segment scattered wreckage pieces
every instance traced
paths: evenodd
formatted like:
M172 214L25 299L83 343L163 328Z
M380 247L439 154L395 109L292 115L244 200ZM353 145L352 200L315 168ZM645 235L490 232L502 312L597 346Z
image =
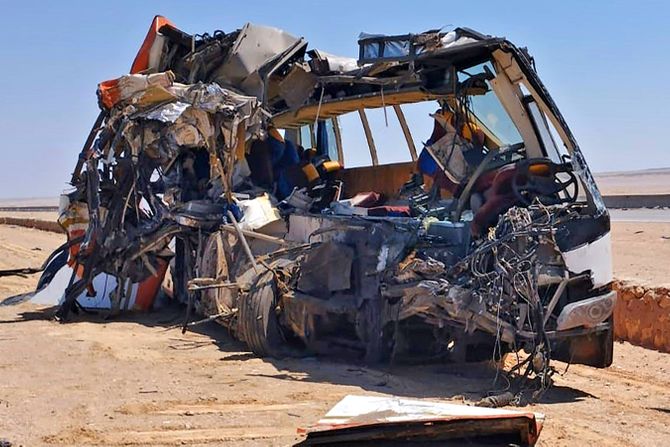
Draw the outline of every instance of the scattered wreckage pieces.
M429 445L507 445L530 446L535 445L542 429L544 418L544 414L459 405L448 403L406 399L395 397L359 396L349 395L336 404L315 426L298 431L306 435L306 439L295 446L342 445Z
M4 270L0 270L0 277L7 276L23 276L23 277L37 273L43 272L43 268L39 267L39 268L24 267L26 268L8 269Z
M398 264L395 272L382 289L382 295L391 300L399 300L397 318L399 322L419 319L432 326L453 328L443 336L447 352L454 357L464 354L461 345L475 342L459 336L456 328L461 327L464 334L474 335L478 333L490 334L496 342L489 349L489 358L500 359L507 351L522 348L530 354L509 372L520 372L523 379L535 376L539 393L550 385L553 372L549 364L552 354L562 355L553 345L562 342L557 333L568 327L565 321L574 321L575 326L595 327L606 319L613 304L611 294L584 300L565 306L560 316L555 310L556 302L567 286L590 278L579 274L571 276L563 262L554 255L558 251L555 235L560 231L561 223L569 220L571 211L562 207L546 207L538 203L526 208L512 208L500 217L498 223L470 254L448 269L441 261L415 251ZM582 319L588 314L595 318L587 323Z
M190 199L212 193L230 195L235 152L239 138L247 138L260 133L263 118L255 98L243 96L223 89L217 84L198 84L190 86L174 84L174 76L170 72L162 74L124 76L117 82L102 84L99 90L103 105L109 109L92 151L88 153L85 172L76 176L75 191L69 195L68 211L73 217L62 222L71 233L81 232L76 223L85 223L85 236L74 260L82 269L76 268L58 314L63 320L92 278L102 272L119 277L111 308L118 309L132 289L130 284L139 283L158 276L161 269L173 255L167 245L175 235L185 239L195 238L199 229L210 220L216 224L221 222L220 214L226 207L199 206ZM164 89L170 95L154 95L151 91L154 87Z

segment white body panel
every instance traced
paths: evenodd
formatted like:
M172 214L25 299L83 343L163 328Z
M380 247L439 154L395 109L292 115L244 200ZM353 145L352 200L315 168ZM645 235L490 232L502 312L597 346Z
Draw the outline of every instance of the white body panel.
M567 269L573 273L578 274L590 270L595 288L609 284L613 279L612 251L611 246L611 233L608 232L600 238L595 241L563 253L563 256Z

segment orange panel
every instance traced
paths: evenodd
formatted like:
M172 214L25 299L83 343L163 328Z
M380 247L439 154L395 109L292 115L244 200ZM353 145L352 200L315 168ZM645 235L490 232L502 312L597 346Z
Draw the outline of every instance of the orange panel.
M130 69L130 74L134 74L139 73L149 68L149 58L151 49L160 28L165 25L169 25L174 26L172 22L165 17L157 15L153 20L149 30L140 49L137 54Z
M134 307L135 309L147 311L151 309L153 305L156 296L166 273L169 262L159 259L159 265L156 276L151 276L140 283L137 290Z
M338 172L336 176L338 179L343 181L343 190L342 199L351 198L356 194L362 192L375 192L382 193L386 199L391 199L397 197L399 191L405 182L409 181L412 174L418 172L416 162L405 162L384 165L350 168L344 169ZM427 192L431 187L433 183L433 179L429 176L424 176L424 188ZM448 198L452 195L447 191L442 189L441 194L442 198Z
M416 162L406 162L374 166L351 168L341 170L337 175L337 178L343 181L343 198L349 198L360 192L376 192L381 193L387 198L392 198L396 196L404 183L410 180L411 174L417 171Z

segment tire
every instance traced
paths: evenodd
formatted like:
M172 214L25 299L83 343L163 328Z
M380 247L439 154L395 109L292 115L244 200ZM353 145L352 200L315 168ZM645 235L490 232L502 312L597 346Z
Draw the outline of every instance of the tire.
M600 336L600 345L602 354L598 360L596 367L601 368L606 368L610 366L613 362L614 338L614 325L613 316L611 316L608 321L610 323L610 327L605 333Z
M229 269L228 267L230 263L227 257L227 253L230 252L230 248L224 239L225 235L221 232L213 232L206 241L205 247L199 260L198 273L200 277L218 278L226 281L230 279ZM201 291L199 300L195 302L197 312L205 317L231 311L235 307L235 303L239 290L227 288L212 288ZM232 319L217 319L216 321L228 327Z
M239 309L238 332L240 337L257 356L264 357L280 357L285 349L285 341L280 330L278 318L276 313L277 297L275 280L272 272L266 271L258 276L247 296L240 298Z

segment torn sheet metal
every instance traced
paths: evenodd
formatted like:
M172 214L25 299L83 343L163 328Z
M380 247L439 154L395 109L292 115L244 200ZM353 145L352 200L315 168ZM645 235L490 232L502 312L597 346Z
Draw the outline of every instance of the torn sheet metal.
M264 194L253 199L239 201L238 204L244 217L239 221L241 228L251 230L256 230L281 220L281 216L278 210L272 203L268 194Z
M310 65L313 71L320 75L337 74L342 74L358 70L358 64L356 59L347 57L337 56L318 49L309 50L309 55L311 56Z
M71 236L84 235L84 242L71 250L70 264L78 266L73 282L66 285L66 295L58 313L64 318L75 303L121 310L125 304L142 297L143 283L160 284L168 261L174 254L167 246L177 233L188 234L179 225L197 229L215 226L220 223L229 205L214 206L219 217L212 218L211 205L222 195L231 194L231 178L237 147L249 138L263 136L261 123L264 119L256 99L225 90L217 85L198 84L190 86L172 83L173 75L156 73L149 75L130 75L117 81L121 94L114 97L106 119L94 145L95 151L86 151L86 170L74 176L75 191L68 195L60 220L73 231ZM162 85L173 98L158 106L136 101L161 80L170 80ZM93 285L109 275L117 279L113 295L106 292L94 302L86 297L99 293ZM109 96L110 91L101 84L100 96ZM210 200L200 207L197 200ZM155 297L158 286L150 288ZM85 214L81 210L81 204L85 204Z
M305 104L312 95L317 83L317 77L309 71L309 67L304 64L299 65L295 64L291 70L286 75L278 84L278 93L290 108L295 109Z
M317 242L328 236L328 234L322 232L330 227L335 225L335 223L322 217L318 216L291 214L289 217L289 231L286 237L289 241L302 243Z
M239 86L251 84L255 73L272 58L282 53L298 42L299 39L280 29L247 23L241 30L237 39L231 49L228 58L214 74L213 79L220 84L226 84ZM247 88L247 93L259 94L258 87Z
M184 112L187 108L191 106L189 103L181 102L172 102L156 108L150 111L144 115L147 120L156 120L165 123L174 123Z
M142 93L153 87L160 87L165 89L173 85L175 77L173 73L169 71L162 73L156 73L147 75L137 74L129 74L116 79L103 82L98 85L98 95L103 105L108 108L111 108L118 103L129 99L138 93Z
M453 30L446 33L441 39L441 44L442 48L451 48L457 46L476 42L476 39L467 36L459 35L458 31Z
M354 256L354 250L350 247L346 245L333 242L326 242L315 249L308 254L302 263L300 274L297 285L298 290L318 296L342 290L346 290L351 288L351 278L352 264Z
M89 287L76 298L77 303L84 309L97 310L109 310L113 309L112 295L118 284L116 277L102 273L93 278ZM156 303L155 299L159 289L167 264L154 276L141 283L132 283L124 285L131 291L119 309L121 311L131 310L146 311L153 309ZM30 302L37 305L54 306L61 306L65 299L65 292L72 277L73 269L66 265L59 270L47 286L37 292L30 298Z
M297 445L337 445L358 442L374 443L401 442L405 445L422 445L426 442L459 442L464 445L484 442L488 445L515 445L532 446L536 444L544 423L544 415L540 413L523 412L461 405L448 403L406 399L397 397L359 396L349 395L336 404L315 426L300 431L306 434L306 440Z
M130 73L134 74L142 72L157 72L160 63L160 59L163 54L165 43L167 39L160 31L164 26L173 26L172 22L168 19L157 14L153 19L151 25L139 50L131 66Z

